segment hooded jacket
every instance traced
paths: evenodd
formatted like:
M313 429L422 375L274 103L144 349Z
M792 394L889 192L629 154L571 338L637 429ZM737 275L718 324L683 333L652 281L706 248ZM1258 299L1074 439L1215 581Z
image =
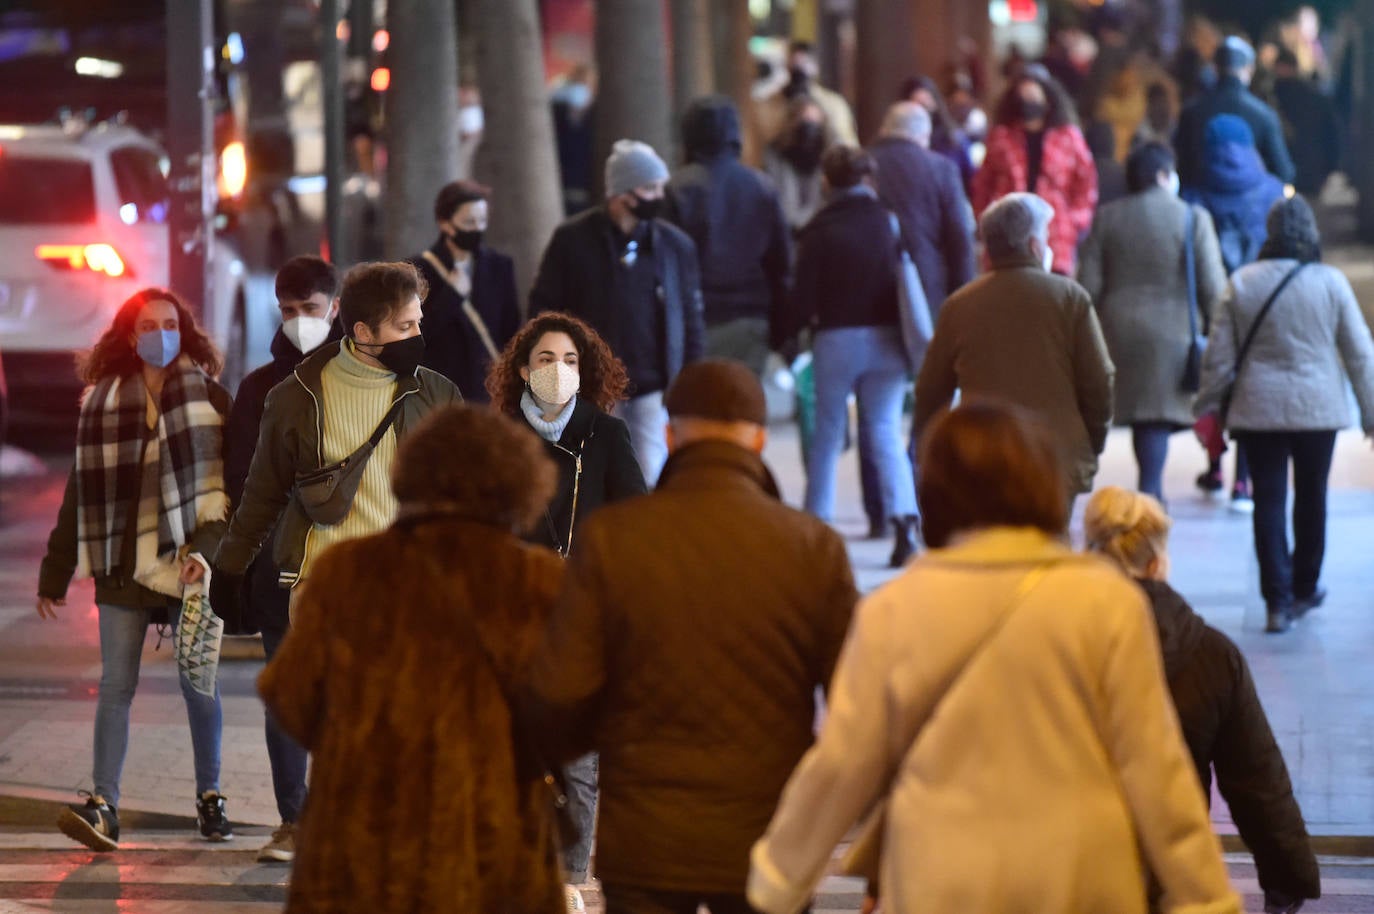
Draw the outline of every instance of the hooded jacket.
M1206 135L1213 120L1220 115L1229 114L1240 118L1249 126L1256 146L1267 169L1283 181L1291 181L1296 173L1284 139L1281 122L1276 112L1257 97L1235 75L1223 75L1215 86L1202 94L1182 109L1173 144L1178 156L1178 170L1184 187L1199 185L1204 181L1207 158Z
M240 383L225 429L224 455L226 491L235 507L242 502L244 487L257 443L269 392L288 377L305 357L279 327L270 344L271 361L246 375ZM251 563L245 582L242 633L249 634L259 631L266 624L285 628L290 593L277 585L277 570L269 556L261 555ZM340 323L334 320L324 346L343 337Z
M1283 758L1258 697L1245 657L1228 637L1208 625L1168 583L1141 580L1157 624L1166 677L1187 745L1205 795L1210 800L1213 768L1220 793L1226 801L1240 835L1254 857L1261 888L1296 898L1320 898L1319 870Z
M738 111L728 98L710 97L694 101L683 116L682 137L688 163L675 172L668 186L669 209L666 217L693 238L699 256L706 324L716 324L739 318L772 318L785 299L791 256L789 235L775 187L764 174L740 162L741 128Z
M1243 120L1233 115L1220 115L1207 126L1206 153L1199 185L1184 190L1184 200L1204 206L1211 213L1220 244L1222 257L1228 274L1255 260L1267 237L1265 222L1270 208L1284 196L1284 183L1267 171L1255 144L1253 133Z

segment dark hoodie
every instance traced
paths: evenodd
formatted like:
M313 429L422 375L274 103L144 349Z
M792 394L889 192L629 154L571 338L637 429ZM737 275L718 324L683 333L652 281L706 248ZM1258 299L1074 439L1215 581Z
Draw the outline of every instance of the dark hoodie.
M1205 157L1201 185L1184 190L1183 199L1204 206L1212 216L1218 235L1222 255L1228 274L1255 260L1266 238L1266 219L1273 204L1284 197L1284 184L1279 178L1267 171L1255 144L1253 132L1241 117L1223 114L1216 117L1207 125Z
M292 373L304 356L279 327L270 343L271 361L246 375L239 385L225 429L224 444L224 472L227 492L233 506L240 505L253 454L256 448L268 393ZM243 633L257 632L266 624L285 629L289 592L277 584L277 573L268 550L256 557L245 578ZM343 338L342 329L337 319L332 324L326 343Z
M1186 742L1195 763L1204 792L1210 802L1212 773L1243 841L1253 854L1261 887L1267 892L1294 898L1320 898L1319 870L1280 749L1273 736L1244 657L1234 643L1221 632L1207 625L1177 592L1164 582L1141 581L1156 617L1166 676Z
M688 163L674 173L668 187L669 206L666 217L691 236L697 248L701 270L706 323L710 325L744 317L773 319L784 301L790 267L790 239L776 191L767 177L740 162L741 132L739 113L730 99L714 96L695 100L684 114L682 124L683 149Z

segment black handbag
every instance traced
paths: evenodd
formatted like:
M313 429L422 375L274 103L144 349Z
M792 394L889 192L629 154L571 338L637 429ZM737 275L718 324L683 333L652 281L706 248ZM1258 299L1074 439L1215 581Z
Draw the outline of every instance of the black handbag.
M347 516L360 484L365 467L375 449L399 415L404 398L397 399L385 415L369 439L343 460L318 469L297 475L294 487L295 498L311 521L322 526L333 526L342 522Z
M1196 263L1195 240L1196 212L1192 206L1188 204L1185 233L1185 261L1190 323L1190 341L1181 382L1181 389L1188 393L1196 393L1200 390L1202 358L1206 347L1206 338L1201 333L1196 283Z

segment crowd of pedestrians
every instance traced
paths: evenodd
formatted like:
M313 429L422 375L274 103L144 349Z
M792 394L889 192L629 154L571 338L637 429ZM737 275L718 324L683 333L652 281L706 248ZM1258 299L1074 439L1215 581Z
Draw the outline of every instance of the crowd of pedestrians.
M38 615L55 615L75 574L96 578L102 664L91 793L61 817L62 831L98 851L119 847L119 782L144 631L155 622L216 657L219 632L263 633L267 747L281 823L259 859L295 862L288 911L582 910L579 886L599 876L609 912L795 912L805 907L838 842L861 821L876 859L854 865L885 910L1238 911L1206 813L1213 777L1257 863L1269 910L1294 911L1321 886L1300 810L1241 653L1169 587L1164 466L1173 434L1196 426L1210 462L1197 484L1218 491L1228 431L1238 457L1232 503L1250 505L1268 630L1277 634L1321 604L1328 473L1352 383L1363 429L1374 434L1374 344L1347 279L1324 264L1313 209L1287 185L1316 190L1331 157L1288 155L1281 116L1253 93L1258 55L1240 36L1221 39L1194 81L1144 82L1164 66L1133 51L1126 22L1106 17L1090 67L1052 48L1043 65L1016 60L988 124L974 72L909 79L864 149L844 98L820 85L813 49L791 45L786 83L746 118L723 96L695 100L682 116L682 166L632 138L611 147L595 206L563 175L571 215L551 237L522 310L511 259L484 242L492 192L465 180L438 189L435 244L408 261L336 269L314 256L289 260L275 280L282 321L267 363L230 394L218 385L219 354L172 291L150 288L129 299L87 357L75 463L39 578ZM784 505L766 462L769 360L809 351L814 389L803 511ZM892 538L895 580L861 600L834 520L837 471L850 433L852 396L870 535ZM233 837L219 781L220 693L192 659L182 665L202 836ZM1105 488L1086 503L1087 556L1066 545L1077 496L1090 494L1112 423L1132 428L1139 492ZM593 101L567 86L554 111L576 127ZM1291 53L1279 71L1286 107L1308 94ZM746 130L756 133L761 170L744 161Z

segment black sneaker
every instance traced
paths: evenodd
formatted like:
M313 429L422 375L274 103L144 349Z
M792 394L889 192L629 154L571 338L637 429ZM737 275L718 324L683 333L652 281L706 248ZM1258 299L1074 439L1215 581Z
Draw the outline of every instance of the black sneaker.
M1301 618L1311 611L1321 606L1326 599L1327 593L1324 588L1318 587L1309 595L1295 598L1293 606L1293 613L1296 617Z
M107 803L103 797L92 795L83 791L80 795L88 797L84 806L66 808L60 815L57 822L59 829L70 838L98 852L106 852L118 850L119 824L116 809Z
M225 808L225 799L214 791L208 791L197 800L197 815L200 833L205 840L213 842L227 841L233 837L232 827L227 818Z
M1196 479L1196 485L1201 491L1210 494L1222 491L1224 484L1220 471L1216 471L1208 470L1199 475Z

